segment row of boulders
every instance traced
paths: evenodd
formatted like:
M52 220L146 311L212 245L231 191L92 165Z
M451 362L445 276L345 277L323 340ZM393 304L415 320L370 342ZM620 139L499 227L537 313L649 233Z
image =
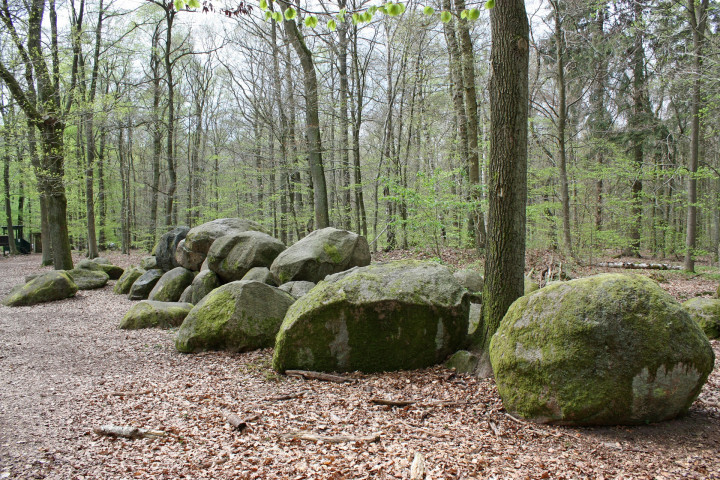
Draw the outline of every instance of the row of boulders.
M123 275L124 271L121 267L114 265L107 259L99 257L91 260L87 259L82 260L71 270L64 271L62 270L52 271L42 274L27 276L25 284L14 287L8 296L3 300L3 304L10 306L27 306L45 302L54 301L74 296L78 290L87 290L105 287L109 279L118 279Z

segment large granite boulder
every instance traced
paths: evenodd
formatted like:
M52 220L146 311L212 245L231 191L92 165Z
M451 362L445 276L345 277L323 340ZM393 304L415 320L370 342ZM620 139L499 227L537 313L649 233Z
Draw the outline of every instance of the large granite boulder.
M296 298L300 298L309 292L316 284L312 282L304 281L291 281L293 282L288 282L278 287L282 290L288 292Z
M295 300L291 295L267 284L255 281L237 281L226 284L212 291L193 308L179 329L176 340L176 347L179 351L188 353L206 350L225 350L241 352L273 346L276 335L288 308Z
M103 270L100 264L93 261L89 259L82 259L75 265L74 269L83 269L95 271L103 271Z
M209 269L217 273L220 278L226 282L240 280L254 267L270 267L275 259L285 248L284 244L266 233L255 231L248 231L218 238L212 245L207 253L207 257Z
M7 306L26 306L46 302L58 300L74 296L78 289L78 287L66 271L51 271L40 275L18 288L13 288L10 294L3 300L3 304Z
M482 275L478 272L474 270L470 269L463 269L454 273L454 277L458 280L459 283L470 291L474 293L478 292L482 292L484 284L484 279Z
M191 229L186 238L185 248L190 251L205 255L214 241L223 236L234 235L247 231L253 231L264 232L265 230L258 224L252 221L236 218L223 218L202 224Z
M149 256L146 256L141 259L139 264L140 268L144 269L145 270L149 270L158 268L157 265L157 258L153 255Z
M115 265L111 263L106 259L102 257L97 258L92 260L92 262L100 266L103 271L108 274L111 280L117 280L123 275L124 271L122 267Z
M116 294L128 294L133 284L140 276L146 272L146 270L139 267L131 267L124 271L123 275L119 278L114 287L112 291Z
M163 275L155 285L148 296L149 300L164 302L177 302L185 289L191 284L194 278L194 273L183 267L176 267Z
M149 300L143 300L132 306L123 318L119 326L120 329L164 328L165 329L180 326L194 305L186 303L153 301Z
M215 273L209 270L204 270L197 274L193 280L190 286L187 287L181 296L180 301L183 302L187 302L195 305L213 290L221 286L221 282Z
M716 339L720 338L720 300L716 299L698 297L688 300L682 304L691 317L700 327L709 339Z
M90 270L83 268L74 268L76 269L66 271L80 290L87 290L101 288L105 286L110 278L108 274L101 270Z
M466 289L457 282L447 268L434 262L398 261L367 266L330 276L297 301L289 310L277 336L273 365L275 370L298 369L325 371L354 371L371 372L421 368L441 362L462 345L467 336L469 303Z
M302 280L317 283L328 275L341 272L356 266L360 267L369 265L371 259L368 243L364 237L355 233L328 227L311 233L278 255L270 269L280 284L292 281Z
M499 393L508 412L535 422L577 425L642 424L670 419L684 413L698 395L714 365L714 355L707 338L679 303L649 278L634 275L605 274L551 285L517 300L512 304L491 341L490 357Z
M147 299L149 294L165 272L159 269L151 269L142 274L132 285L128 294L128 298L131 300L142 300Z
M175 257L178 244L185 238L190 229L186 226L179 226L161 236L155 248L155 255L158 268L167 271L179 266Z
M178 265L193 271L200 271L201 267L205 258L205 254L191 251L185 248L185 240L183 239L177 246L175 253L175 259Z

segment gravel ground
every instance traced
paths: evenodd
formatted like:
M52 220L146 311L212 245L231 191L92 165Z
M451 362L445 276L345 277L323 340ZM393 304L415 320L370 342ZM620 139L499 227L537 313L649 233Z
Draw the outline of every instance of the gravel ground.
M338 384L279 376L269 369L271 350L239 354L213 353L183 356L174 350L174 330L119 331L116 326L132 303L123 296L113 295L109 286L99 290L78 292L75 298L32 307L0 308L0 478L102 479L253 478L410 478L410 466L416 453L422 454L428 478L667 478L720 478L720 374L718 365L686 418L648 426L579 429L530 425L506 416L492 381L480 381L439 367L414 371L372 375L351 375L353 383ZM0 260L0 298L28 274L40 271L38 255ZM93 433L93 429L106 424L146 428L166 432L160 439L117 439ZM332 443L296 439L298 431L320 435L379 436L379 441ZM417 400L422 403L401 408L375 405L373 397ZM228 412L246 419L247 427L239 432L226 422ZM138 262L137 256L112 255L109 259L122 266ZM720 355L720 343L713 341L716 355Z

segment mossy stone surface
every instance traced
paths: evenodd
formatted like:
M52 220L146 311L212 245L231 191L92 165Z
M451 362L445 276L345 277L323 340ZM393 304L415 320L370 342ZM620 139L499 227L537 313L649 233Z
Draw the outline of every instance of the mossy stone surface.
M101 288L105 286L110 278L108 274L101 270L90 270L83 268L76 268L67 272L80 290L87 290Z
M127 294L135 281L144 273L147 271L139 267L131 267L125 270L114 286L113 291L116 294Z
M3 304L7 306L26 306L46 302L58 300L74 296L78 288L70 276L66 271L51 271L36 277L18 288L13 288L10 294L3 300Z
M170 302L163 302L147 300L143 300L132 306L123 318L119 326L120 329L164 328L165 329L180 326L194 305L188 303Z
M157 269L151 269L142 274L132 285L128 294L128 298L131 300L143 300L147 298L153 288L164 274L163 270Z
M194 278L194 273L183 267L177 267L165 273L161 278L160 278L151 291L148 296L149 300L164 302L177 302L185 289L191 284Z
M461 346L467 336L469 303L466 289L459 284L446 267L432 262L398 261L357 268L334 275L321 282L291 306L277 336L273 364L275 370L300 369L324 371L354 371L373 372L420 368L439 363Z
M270 271L267 267L253 267L243 276L242 280L246 280L248 281L252 280L261 282L266 283L272 286L277 286L276 282L273 276Z
M176 250L179 243L184 239L185 239L190 229L186 226L179 226L162 235L157 243L154 255L156 256L157 267L165 271L169 271L179 266L179 265L175 257Z
M536 291L539 290L540 287L538 283L530 278L526 277L525 276L524 283L524 294L527 295Z
M220 278L226 282L241 280L252 269L256 267L264 267L269 268L278 255L286 248L284 244L275 238L265 233L256 231L246 231L222 237L216 240L210 248L207 257L209 269L217 273Z
M181 297L181 301L185 301L196 305L208 294L213 290L221 286L221 283L217 275L213 271L205 270L197 274L193 280L190 286L186 288Z
M75 269L82 269L96 271L103 271L103 270L100 264L93 261L89 259L82 259L75 265Z
M697 396L713 367L714 355L707 338L679 303L650 279L638 275L606 274L551 285L514 301L490 343L490 356L499 393L508 412L536 422L576 425L640 424L671 419L685 412Z
M291 295L267 284L255 281L235 281L222 286L212 291L192 309L179 329L176 340L177 351L188 353L209 350L225 350L239 352L271 347L288 308L295 300Z
M458 280L458 282L466 288L473 293L478 292L482 292L484 284L484 279L481 273L475 270L469 269L463 269L454 273L454 277Z
M322 280L328 275L345 271L353 267L369 265L371 258L368 244L365 238L355 233L330 227L314 231L279 254L272 264L270 269L279 284L301 280L317 283Z
M689 300L683 303L683 307L687 310L691 317L700 327L709 339L716 339L720 338L720 300L714 299L697 297Z
M116 265L104 263L100 263L98 264L104 272L108 274L111 280L118 280L123 274L125 270L121 267Z
M477 354L464 350L459 350L446 361L444 365L446 368L453 369L458 373L466 374L470 374L474 373L479 363L480 359Z
M146 256L141 259L139 265L141 269L147 270L156 269L157 267L157 262L156 258L153 254L152 256Z

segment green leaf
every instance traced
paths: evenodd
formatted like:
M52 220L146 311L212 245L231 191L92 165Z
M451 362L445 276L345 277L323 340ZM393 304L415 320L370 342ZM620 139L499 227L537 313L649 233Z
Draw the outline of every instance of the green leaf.
M406 7L405 4L401 3L400 3L396 5L398 5L400 9L400 14L404 13L406 11Z
M365 12L363 16L363 21L366 22L371 22L373 18L373 15L368 11L369 12Z
M264 11L268 9L268 7L267 0L260 0L259 5L260 9Z
M469 10L467 17L468 19L473 21L478 19L480 15L480 11L476 8L473 8Z
M359 14L357 13L353 13L351 19L352 17L352 21L353 25L357 25L361 22L361 18Z
M443 11L441 14L441 21L444 23L448 23L452 18L452 14L448 11Z
M176 11L178 11L182 10L185 6L185 1L183 0L174 0L174 6Z
M435 12L434 8L430 7L431 6L426 6L424 9L424 14L428 16L432 16Z
M386 5L387 14L392 17L400 15L402 12L399 4L394 3L390 3Z
M485 2L485 7L486 9L490 9L494 8L495 4L495 0L487 0L486 4Z
M372 17L377 12L378 8L377 6L371 6L368 10L368 11Z
M188 2L188 6L191 8L200 8L200 4L199 0L189 0Z
M304 24L309 28L314 28L318 25L318 20L316 16L310 16L306 18L305 19Z
M268 11L265 11L265 21L267 21L271 19L272 17L272 12Z
M272 17L276 22L281 22L283 19L281 12L277 11L278 12L273 12Z
M461 12L460 17L462 19L467 19L468 15L468 10L466 9Z
M337 19L340 22L344 22L347 13L347 9L345 7L338 12Z
M290 7L286 9L284 13L285 19L290 20L294 19L297 15L297 11L292 7Z
M327 28L331 31L335 31L337 27L336 21L334 19L330 19L327 24Z

